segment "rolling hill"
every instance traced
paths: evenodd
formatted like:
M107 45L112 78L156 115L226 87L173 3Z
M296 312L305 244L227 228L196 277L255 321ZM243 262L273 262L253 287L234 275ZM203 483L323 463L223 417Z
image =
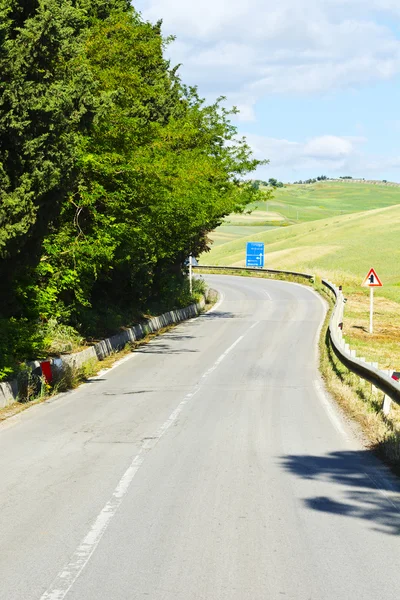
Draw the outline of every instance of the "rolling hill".
M339 283L346 282L350 285L359 285L370 267L374 265L385 284L381 295L400 302L400 205L339 216L267 231L219 245L201 257L201 264L228 265L241 266L245 264L245 244L248 240L265 242L265 267L312 272L319 276L328 277Z
M400 205L400 188L387 186L358 183L326 181L311 185L289 185L275 190L273 199L266 202L261 202L250 207L254 211L250 214L238 215L232 215L226 218L222 226L214 232L210 236L216 246L250 236L275 227L285 227L290 225L324 219L396 205Z

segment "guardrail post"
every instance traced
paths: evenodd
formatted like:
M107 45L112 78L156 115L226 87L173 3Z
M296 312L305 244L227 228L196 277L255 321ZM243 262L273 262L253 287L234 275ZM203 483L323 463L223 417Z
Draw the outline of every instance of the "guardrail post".
M351 371L350 370L350 375L353 385L356 385L357 381L357 375ZM356 358L356 350L349 348L349 354L352 358Z
M376 387L371 383L371 394L376 395L378 391ZM377 369L378 369L378 363L374 362L370 364L372 365L371 366Z
M382 408L382 411L385 416L388 416L390 412L391 408L392 401L390 397L385 394L384 397Z
M360 383L363 387L365 381L362 377L359 377ZM359 361L363 362L367 362L366 361L365 357L359 357Z
M385 394L384 397L382 407L382 411L385 416L388 416L390 412L392 403L392 400L389 396ZM394 371L389 369L389 370L384 371L390 376L388 377L392 377Z

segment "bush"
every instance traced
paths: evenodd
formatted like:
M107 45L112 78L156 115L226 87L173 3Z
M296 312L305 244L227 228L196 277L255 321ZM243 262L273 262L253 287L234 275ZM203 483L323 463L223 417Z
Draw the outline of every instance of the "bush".
M21 360L31 360L45 357L44 341L36 323L29 322L27 319L12 319L0 319L0 381L11 378L17 374L21 367Z

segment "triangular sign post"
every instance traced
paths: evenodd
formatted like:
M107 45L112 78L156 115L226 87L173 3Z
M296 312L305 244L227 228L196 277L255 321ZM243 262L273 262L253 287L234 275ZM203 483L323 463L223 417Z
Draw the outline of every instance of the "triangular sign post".
M382 287L383 285L375 270L372 267L369 272L363 281L362 286L370 288L370 326L369 331L372 335L373 331L373 321L374 289L376 287Z
M362 286L367 287L382 287L383 285L375 270L371 268L364 280Z

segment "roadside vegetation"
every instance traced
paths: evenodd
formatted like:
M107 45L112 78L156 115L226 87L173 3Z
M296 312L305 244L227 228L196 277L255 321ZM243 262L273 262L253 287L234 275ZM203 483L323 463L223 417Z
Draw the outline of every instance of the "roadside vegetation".
M360 378L345 367L337 358L330 345L328 335L328 327L331 311L329 311L322 329L319 346L320 366L321 373L327 388L334 397L344 413L358 423L364 435L364 442L400 476L400 406L392 402L390 413L386 416L382 411L384 394L375 388L368 382ZM316 288L327 300L332 310L333 302L325 287L317 284Z
M148 332L141 338L126 344L123 349L114 351L100 360L91 358L78 367L65 364L62 371L53 373L53 380L51 384L47 383L44 377L34 374L30 368L21 364L18 372L19 394L16 401L4 408L0 408L0 423L32 406L46 401L61 393L75 389L92 378L101 375L135 351L155 338L175 328L178 323L165 326L154 332ZM194 277L192 296L195 301L205 300L205 305L201 312L208 312L218 300L218 293L214 290L208 288L204 280L200 277Z
M259 165L244 139L238 139L230 120L235 111L225 110L221 99L208 106L193 87L186 87L179 77L178 69L165 58L165 46L173 40L162 37L161 23L145 23L127 0L36 0L32 2L5 0L0 7L0 275L2 286L0 298L0 381L15 375L22 361L76 349L83 341L99 338L144 316L183 306L191 301L187 283L187 259L190 254L198 255L207 248L207 234L218 226L226 215L242 212L247 205L262 198L262 193L244 179Z

